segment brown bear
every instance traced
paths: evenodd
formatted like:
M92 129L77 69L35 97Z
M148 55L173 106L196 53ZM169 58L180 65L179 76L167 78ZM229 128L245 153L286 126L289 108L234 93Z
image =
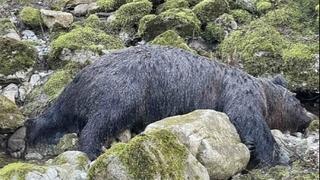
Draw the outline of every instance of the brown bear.
M212 109L226 113L236 128L242 140L251 150L251 164L260 166L271 165L279 163L279 150L269 128L294 131L302 131L308 126L310 119L306 111L292 93L285 88L269 80L256 78L236 68L230 67L214 60L192 54L183 50L169 47L153 46L146 45L125 49L106 55L91 65L83 69L65 89L54 104L35 119L27 121L27 140L30 145L38 142L42 139L51 140L58 134L73 132L79 133L80 139L80 150L88 154L92 160L100 154L102 144L117 135L123 130L128 129L135 131L142 128L151 123L167 117L187 113L197 109Z

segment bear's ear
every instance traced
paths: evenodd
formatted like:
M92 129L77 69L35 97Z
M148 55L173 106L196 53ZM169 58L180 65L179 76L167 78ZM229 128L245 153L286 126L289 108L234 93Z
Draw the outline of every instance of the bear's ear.
M283 75L282 74L278 74L271 79L271 80L274 84L279 85L285 88L287 88L287 82Z

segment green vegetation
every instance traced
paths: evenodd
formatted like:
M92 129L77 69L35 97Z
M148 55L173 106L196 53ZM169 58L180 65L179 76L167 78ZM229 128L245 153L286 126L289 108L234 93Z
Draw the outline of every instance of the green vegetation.
M59 60L59 56L61 52L64 48L71 50L87 50L101 54L104 49L110 50L111 49L119 49L124 47L124 46L120 39L107 34L100 30L92 28L87 26L88 27L82 27L76 28L69 32L61 35L51 43L51 48L49 56L49 62L52 67L58 67L60 62Z
M166 0L165 3L164 3L158 7L158 12L162 12L170 9L179 8L188 8L189 6L189 4L187 0Z
M36 61L37 57L35 48L27 43L13 39L10 38L0 37L0 65L1 63L0 70L0 74L9 75L21 70L25 70L33 66Z
M207 41L210 43L215 41L220 42L223 40L225 35L223 27L220 26L215 24L216 23L208 23L208 25L206 27L204 32L203 33L202 37Z
M114 157L119 159L122 164L124 165L130 176L134 179L154 179L158 173L164 179L183 179L183 174L185 163L187 156L187 150L177 139L172 133L166 130L156 130L143 135L139 135L134 138L127 144L120 143L113 146L97 159L96 161L89 170L89 179L94 179L95 176L100 173L105 173L105 170L108 165L108 158ZM108 176L106 173L106 177Z
M193 10L194 12L201 21L205 23L213 21L222 14L229 11L229 4L227 0L203 0L194 7Z
M253 17L248 11L240 9L234 9L236 10L231 10L230 13L233 17L236 22L242 24L246 24L250 23L253 19Z
M12 163L8 165L1 169L0 170L0 179L5 180L17 179L18 180L24 180L27 173L30 172L38 172L42 173L46 171L46 168L44 167L39 166L31 164L25 163Z
M174 30L182 37L193 36L197 34L199 34L200 30L201 23L193 12L189 9L170 9L156 16L152 15L148 15L141 19L140 22L138 33L141 36L146 40L151 40L155 38L155 37L168 30Z
M124 4L130 1L133 1L131 0L97 0L97 3L100 8L105 11L112 11L117 9Z
M21 21L27 25L34 27L38 27L41 26L42 22L41 13L40 15L40 10L35 8L29 7L24 7L21 11L19 15Z
M110 26L111 26L116 30L126 30L138 25L140 19L151 12L152 8L152 3L147 0L138 0L122 5L115 13L115 19L111 22Z
M0 36L1 36L5 35L13 30L16 30L16 28L12 22L11 23L10 19L6 18L0 18Z
M156 37L152 42L151 40L151 44L156 44L160 45L169 46L175 47L187 50L193 52L194 52L186 43L184 39L179 36L176 32L172 30L169 30L165 32Z
M22 125L23 125L24 119L24 117L16 105L10 100L3 96L0 96L0 129L10 129L12 130Z

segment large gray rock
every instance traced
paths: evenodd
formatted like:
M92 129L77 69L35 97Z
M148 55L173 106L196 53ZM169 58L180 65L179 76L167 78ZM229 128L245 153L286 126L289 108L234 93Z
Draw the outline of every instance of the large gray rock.
M66 28L70 27L73 21L73 16L72 14L60 11L56 11L48 10L41 9L40 12L41 12L41 16L45 25L50 29L51 29L56 26Z
M177 136L180 142L182 142L188 149L207 169L211 179L226 179L244 169L249 161L250 157L250 153L246 146L240 142L240 138L235 128L228 118L226 114L214 111L215 110L197 110L185 115L170 117L151 124L145 130L146 133L158 129L164 129L168 130Z

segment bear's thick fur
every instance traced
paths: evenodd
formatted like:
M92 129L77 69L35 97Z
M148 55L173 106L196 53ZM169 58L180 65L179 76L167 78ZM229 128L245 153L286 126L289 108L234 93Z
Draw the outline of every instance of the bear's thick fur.
M69 132L77 132L80 136L80 150L86 152L92 160L99 155L102 143L114 137L125 129L140 129L151 123L169 116L188 113L196 109L212 109L226 113L236 128L242 140L251 150L251 164L264 166L278 163L279 159L278 147L271 133L270 128L295 131L303 130L309 123L310 119L303 108L293 94L283 87L268 80L255 78L240 70L206 58L194 55L183 50L173 48L156 46L141 46L130 48L106 55L91 65L82 70L65 89L55 103L36 119L27 121L27 140L31 145L42 138L51 139L57 134L63 134Z

